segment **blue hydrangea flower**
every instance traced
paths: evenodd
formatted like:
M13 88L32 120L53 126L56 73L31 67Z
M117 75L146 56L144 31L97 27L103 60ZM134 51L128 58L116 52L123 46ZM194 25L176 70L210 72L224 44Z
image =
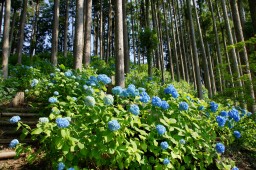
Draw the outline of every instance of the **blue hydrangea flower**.
M237 122L241 119L240 118L238 110L237 110L234 108L228 112L229 117L233 119Z
M167 158L166 157L163 161L164 166L165 165L168 165L170 162L171 161Z
M181 142L179 143L184 145L186 143L184 139L181 139L179 142Z
M235 165L231 170L239 170L239 167L238 169Z
M185 102L180 102L179 105L179 110L183 111L184 109L184 111L188 110L189 107L187 103Z
M202 105L198 107L198 109L199 111L204 110L204 105L203 107Z
M108 94L109 95L104 96L103 100L104 104L108 105L112 105L114 101L114 99L112 95Z
M37 79L33 79L31 83L31 87L35 87L38 83L39 81Z
M133 114L137 116L138 114L139 116L140 111L139 107L137 106L139 105L132 104L129 109L129 111Z
M48 123L49 121L50 120L46 117L40 117L39 120L40 123Z
M14 139L10 142L9 147L12 148L16 147L17 144L18 146L19 142L17 139Z
M117 86L113 88L112 89L112 93L115 95L120 95L121 94L123 90L121 86Z
M162 101L159 97L155 96L153 97L152 98L152 105L154 106L161 107L162 103Z
M66 165L62 162L61 161L58 165L58 170L64 170L65 166Z
M54 91L54 95L58 96L59 94L59 92L58 91Z
M240 132L238 131L234 131L234 133L233 133L236 138L240 138L241 136Z
M71 77L73 74L71 70L69 70L64 73L66 77Z
M84 85L83 88L85 89L85 93L88 95L93 95L94 93L94 89L90 86Z
M219 153L224 153L225 151L225 146L221 143L217 143L215 148L218 154Z
M22 119L18 116L14 116L9 120L11 124L12 123L16 123Z
M247 112L247 115L248 117L252 115L252 113L251 112Z
M156 128L157 132L159 135L163 135L166 131L166 128L162 125L157 125Z
M179 95L177 91L173 85L169 85L168 87L164 89L164 93L166 94L170 94L175 98L177 98Z
M226 122L226 118L221 116L217 116L216 119L217 122L219 127L224 127L224 126Z
M150 101L150 97L146 92L142 92L141 94L140 92L140 101L144 103L146 103Z
M169 108L169 104L164 100L162 100L161 107L163 110L167 110Z
M212 112L216 112L218 108L218 104L214 102L210 102L210 109Z
M111 83L111 79L106 75L104 74L100 74L97 76L97 80L105 84L107 84Z
M161 142L160 145L163 150L166 150L169 146L167 142L165 141L163 142Z
M221 111L220 114L222 117L227 117L228 116L228 112L226 111Z
M66 169L68 170L75 170L75 169L71 167L71 168Z
M115 131L119 130L121 126L120 125L117 120L112 120L108 122L108 127L110 131Z
M128 85L127 89L126 90L126 92L130 95L128 96L135 97L136 95L136 89L135 85L132 84Z
M51 103L56 103L58 101L56 97L50 97L48 101Z
M87 96L85 99L85 105L92 107L94 107L96 103L94 98L91 96Z
M68 119L64 118L57 118L56 121L58 127L61 128L65 128L69 126L70 125L70 121L69 123Z
M138 88L138 89L140 93L145 92L146 92L146 89L141 87Z
M123 89L123 90L120 95L120 97L129 97L129 94L126 89Z

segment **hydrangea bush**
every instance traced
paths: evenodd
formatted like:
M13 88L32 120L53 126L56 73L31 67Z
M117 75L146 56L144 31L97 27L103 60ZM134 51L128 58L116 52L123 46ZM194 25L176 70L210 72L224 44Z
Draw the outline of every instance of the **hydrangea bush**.
M126 88L118 87L114 87L109 91L113 94L107 94L107 86L111 83L111 79L106 75L101 75L97 76L95 73L84 70L80 72L65 69L62 65L59 70L50 75L45 79L38 82L36 86L30 89L28 95L32 95L39 91L41 99L48 103L47 107L47 111L44 116L40 118L36 128L31 130L31 138L40 142L40 147L37 152L31 153L30 160L35 159L39 153L46 153L45 157L49 159L54 167L62 169L65 167L75 167L75 169L88 167L92 164L96 166L95 168L108 167L112 169L135 169L139 167L146 169L163 169L167 168L174 169L201 169L205 168L214 162L214 159L219 157L219 153L225 153L225 146L236 140L239 135L233 131L242 131L239 129L230 129L228 123L233 127L237 125L240 120L247 119L248 116L240 117L241 111L235 109L229 106L225 106L214 102L200 100L189 94L181 91L177 89L171 84L160 86L159 92L153 96L148 94L146 88L134 85L129 83ZM18 150L20 154L26 146L22 144L18 144ZM240 135L240 141L244 135ZM30 131L28 128L25 135ZM224 115L223 111L229 114Z

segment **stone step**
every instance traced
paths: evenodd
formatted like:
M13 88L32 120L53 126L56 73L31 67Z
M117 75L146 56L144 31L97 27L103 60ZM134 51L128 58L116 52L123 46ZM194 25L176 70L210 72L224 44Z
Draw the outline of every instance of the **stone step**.
M0 110L3 111L8 112L12 112L27 113L38 112L40 109L41 108L37 108L25 107L1 107Z
M10 117L14 116L27 117L39 117L39 114L37 113L24 113L10 112L2 112L1 114L0 112L0 117Z

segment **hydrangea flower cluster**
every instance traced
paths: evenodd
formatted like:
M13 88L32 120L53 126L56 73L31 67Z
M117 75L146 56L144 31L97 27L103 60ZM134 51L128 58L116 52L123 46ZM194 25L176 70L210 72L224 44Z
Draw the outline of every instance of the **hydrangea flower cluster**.
M224 127L226 122L226 118L221 116L217 116L216 119L217 122L219 127Z
M94 93L94 89L90 86L84 85L83 88L85 89L85 93L88 95L93 95Z
M141 94L140 92L140 101L144 103L146 103L150 101L150 97L146 92L142 92Z
M87 96L85 99L85 105L92 107L94 107L96 103L94 98L91 96Z
M218 108L218 104L214 102L210 102L210 109L212 112L216 112Z
M132 104L129 109L129 110L132 114L136 116L139 115L140 111L139 107L137 106L139 105Z
M219 153L224 153L225 151L225 146L221 143L217 143L215 148L218 154Z
M72 167L70 168L66 169L68 170L76 170Z
M235 165L231 170L239 170L239 167L238 169Z
M58 165L58 170L63 170L65 168L65 164L62 162L61 161Z
M50 120L46 117L40 117L39 120L40 123L48 123L49 121Z
M14 116L9 120L11 124L12 122L13 124L16 123L22 119L18 116Z
M39 82L37 79L33 79L31 83L31 87L35 87Z
M135 85L131 84L130 85L129 84L126 90L126 91L129 95L131 97L139 96L139 91L140 90L136 89Z
M10 142L9 147L12 148L16 147L17 144L18 146L19 142L17 139L14 139Z
M64 73L66 77L71 77L73 74L71 70L69 70Z
M184 111L188 110L189 106L186 102L180 102L179 105L179 110L183 111L184 109Z
M98 82L97 77L93 76L90 76L89 80L85 83L90 86L94 86L98 85Z
M165 141L163 142L161 142L160 145L163 150L166 150L169 146L167 142Z
M179 144L183 144L183 145L187 142L183 139L182 138L179 142L181 143Z
M56 121L57 126L60 128L65 128L69 126L70 124L68 120L69 119L63 118L57 118Z
M162 125L160 125L160 124L156 126L157 133L160 135L162 135L166 132L166 128Z
M234 131L233 133L236 138L240 138L241 136L240 132L238 131Z
M138 88L138 89L140 93L145 92L146 92L146 89L141 87Z
M97 76L97 80L101 82L106 85L107 84L111 83L111 79L106 75L104 74L100 74Z
M113 88L112 89L112 93L115 95L120 95L121 94L123 90L121 86L117 86Z
M161 107L162 103L162 101L159 97L155 96L153 97L152 98L152 105L154 106Z
M169 85L168 87L164 89L164 93L166 94L170 94L175 98L177 98L179 95L177 91L173 85Z
M56 97L50 97L48 101L51 103L56 103L58 101Z
M241 119L240 118L238 110L237 110L234 108L228 112L229 117L233 119L233 120L237 122Z
M112 120L108 122L108 127L110 131L115 131L119 130L121 126L120 125L118 121L116 120Z
M222 117L227 117L228 116L228 112L225 111L221 111L220 114Z
M251 112L247 112L247 115L248 117L252 115L252 113Z
M113 105L114 99L112 95L108 94L109 95L104 96L103 100L104 104L109 105Z
M161 104L161 108L164 110L167 110L169 108L169 104L166 102L168 101L162 100Z
M54 91L53 95L54 94L56 96L60 95L59 94L59 92L58 91Z
M163 161L164 166L165 165L168 165L170 162L171 161L167 158L166 157Z

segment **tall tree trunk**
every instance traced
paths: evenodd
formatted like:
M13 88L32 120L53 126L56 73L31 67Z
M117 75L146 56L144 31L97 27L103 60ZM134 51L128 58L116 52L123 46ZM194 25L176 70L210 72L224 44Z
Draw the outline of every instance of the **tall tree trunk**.
M203 39L201 28L199 21L198 12L197 14L196 4L195 0L193 0L195 13L196 22L198 30L199 40L201 48L202 55L203 59L204 75L205 84L207 89L208 89L208 92L209 98L212 98L212 93L210 80L208 64L207 59L205 48L204 44Z
M250 11L251 18L254 32L255 35L256 33L256 9L255 0L248 0Z
M238 0L237 2L239 14L242 28L244 34L245 30L245 25L246 21L245 17L244 4L243 0ZM244 35L245 37L245 34ZM246 37L245 38L246 40Z
M210 52L210 50L208 42L205 42L207 57L208 55L209 66L209 70L211 81L211 86L212 94L215 95L216 93L216 88L215 77L213 69L213 65L212 58Z
M68 38L68 34L69 20L69 0L66 0L66 4L65 19L64 34L64 57L67 57L67 52Z
M130 8L131 12L130 10L131 16L131 20L132 34L132 47L134 64L136 64L136 55L135 40L135 34L134 30L135 32L134 24L135 20L134 22L134 14L133 10L134 10L133 2L132 1L130 2L132 7Z
M34 52L36 49L36 41L37 27L38 23L39 11L39 4L40 6L39 0L36 1L35 17L33 21L33 25L32 28L33 26L32 32L30 44L30 57L32 57L34 53Z
M122 13L122 0L115 0L115 39L115 47L116 55L115 68L116 66L115 75L115 82L117 86L125 87L124 67L124 54L123 35L123 18Z
M245 69L244 71L246 75L247 75L249 79L248 81L250 92L250 96L253 102L252 105L252 112L254 112L256 111L255 98L253 86L251 73L248 59L247 50L244 44L243 44L242 48L243 50L239 53L242 61L241 61L244 66L245 64ZM238 42L243 42L244 40L242 28L238 11L238 6L237 8L236 0L230 0L230 3L232 12L234 27L235 28L236 36Z
M188 14L189 18L190 32L192 47L193 56L194 60L194 66L196 74L196 77L198 97L201 99L203 99L202 87L201 80L200 71L198 55L197 50L195 34L193 21L192 16L192 11L191 7L190 0L186 0L187 4Z
M75 39L75 44L74 42L75 47L76 47L74 52L75 62L74 68L77 69L82 70L82 65L83 53L84 41L83 36L84 38L83 29L83 10L84 0L76 0L76 22Z
M108 64L108 60L111 54L111 50L112 34L112 0L109 0L109 8L108 23L108 31L107 46L107 52L105 60Z
M58 46L58 42L59 26L59 0L54 0L54 17L52 35L52 44L51 57L51 61L54 66L57 66L57 60Z
M18 14L16 9L14 9L12 19L12 21L10 33L10 45L9 50L11 51L9 51L11 54L12 45L15 41L13 38L14 31L16 22L17 14Z
M91 48L91 33L92 17L92 0L87 0L87 4L86 17L85 32L84 49L84 65L87 66L88 66L90 62Z
M103 6L102 1L103 0L100 0L100 18L99 33L99 37L100 51L100 58L103 59L103 11L102 4Z
M128 39L127 24L126 6L127 0L122 0L122 4L123 16L123 34L124 34L123 36L124 40L123 38L124 44L124 65L125 73L129 73L129 68L130 58L129 54Z
M2 30L2 21L3 15L4 9L3 11L4 7L4 1L1 2L0 16L0 38L1 36L2 31L1 33Z
M19 39L17 52L18 54L18 64L21 64L22 60L22 53L24 38L24 31L26 18L27 12L27 4L28 0L23 0L23 8L21 14L20 26L19 31Z
M11 6L11 2L12 1L8 0L5 3L5 9L4 26L3 38L2 55L2 66L3 78L6 79L8 78L8 66L9 50L9 39L10 23L10 18Z

